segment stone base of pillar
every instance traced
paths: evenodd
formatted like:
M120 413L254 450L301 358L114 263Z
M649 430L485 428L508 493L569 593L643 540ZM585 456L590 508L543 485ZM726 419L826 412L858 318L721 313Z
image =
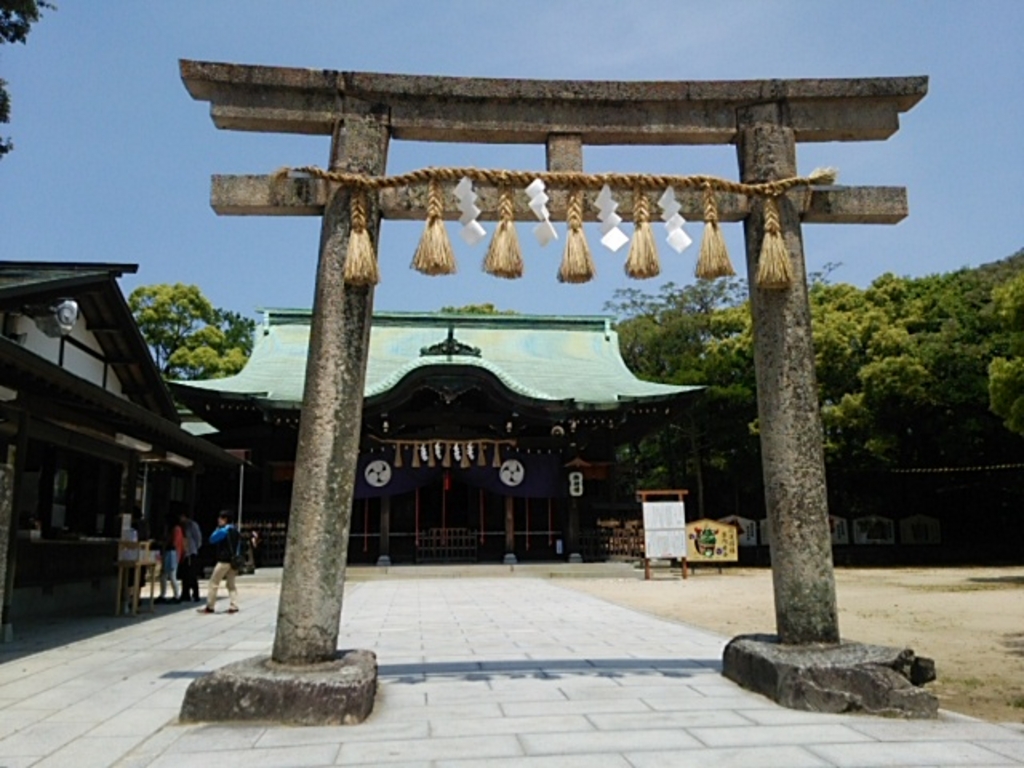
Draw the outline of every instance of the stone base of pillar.
M180 712L181 722L247 722L262 721L291 725L351 725L361 723L372 712L377 685L377 663L375 654L367 649L340 652L334 661L305 666L287 666L274 663L268 656L257 657L228 665L193 681L187 689Z
M915 656L912 650L853 643L829 645L783 646L775 635L744 635L732 639L724 650L722 674L745 688L760 693L789 708L817 712L842 713L858 712L866 714L915 718L936 718L938 710L938 699L920 686L935 679L935 665L931 659Z
M378 558L376 565L378 567L391 567L392 563L389 556L383 555Z
M569 555L568 562L571 564L575 564L584 563L581 555L577 553L573 553Z
M514 565L518 563L517 558L514 553L508 553L504 555L503 564L508 565Z

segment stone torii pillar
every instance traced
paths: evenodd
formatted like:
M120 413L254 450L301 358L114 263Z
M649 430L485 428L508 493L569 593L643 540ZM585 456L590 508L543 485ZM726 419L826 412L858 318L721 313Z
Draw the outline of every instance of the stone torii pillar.
M733 144L738 148L742 181L762 181L796 174L797 142L884 140L899 128L899 114L912 108L927 92L927 78L671 82L530 81L393 75L181 61L182 79L193 98L210 102L213 122L222 129L333 135L332 165L374 174L383 173L387 139L471 143L535 143L547 147L548 168L582 170L584 144ZM355 463L357 459L372 291L343 285L340 276L348 234L347 193L319 179L276 179L268 176L213 176L211 204L220 215L323 215L324 225L282 595L273 659L286 665L333 659L337 639ZM800 223L895 223L907 215L906 194L902 187L826 187L792 192L779 199L781 219L796 278L792 287L772 291L750 284L766 501L773 530L772 555L778 638L785 647L835 646L839 641L820 423ZM744 221L749 275L755 274L763 231L763 203L738 194L720 194L719 221ZM381 190L371 225L374 232L380 218L425 219L426 184ZM483 220L497 218L498 189L481 184L476 187ZM684 189L677 196L685 218L702 219L701 191ZM553 194L549 206L553 220L565 220L566 196ZM453 221L460 215L447 183L444 217ZM516 196L515 219L533 220L523 195ZM624 193L620 213L632 211L632 195ZM734 676L761 690L745 672ZM388 258L382 258L382 272L387 280ZM584 218L595 220L589 203Z

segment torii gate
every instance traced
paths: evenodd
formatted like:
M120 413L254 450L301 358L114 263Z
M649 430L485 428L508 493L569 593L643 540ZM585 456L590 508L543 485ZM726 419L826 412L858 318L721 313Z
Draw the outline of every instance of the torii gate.
M545 81L412 76L180 61L183 82L193 98L210 102L213 123L221 129L330 135L329 169L383 176L390 139L470 143L530 143L546 145L547 170L582 171L585 144L735 144L742 182L762 182L796 176L796 142L885 140L899 128L899 117L927 93L927 77L853 79L660 82ZM213 176L211 202L219 215L321 215L322 227L307 371L280 605L272 659L281 664L312 664L336 657L355 467L358 452L373 286L348 285L341 279L350 231L350 190L321 179L276 179L268 176ZM827 507L822 437L800 223L896 223L908 214L904 187L826 187L780 197L781 224L796 280L785 290L766 290L749 279L766 504L772 528L772 565L778 637L786 645L840 642ZM381 219L426 218L427 184L384 190L369 200L368 227L376 243ZM719 198L719 220L744 222L748 275L755 273L765 226L763 200L726 193ZM680 191L681 212L687 219L701 218L700 191ZM496 218L498 189L480 184L482 218ZM553 219L566 217L566 195L554 194L550 206ZM444 218L460 217L451 194L445 194ZM516 206L516 220L533 217L521 200Z

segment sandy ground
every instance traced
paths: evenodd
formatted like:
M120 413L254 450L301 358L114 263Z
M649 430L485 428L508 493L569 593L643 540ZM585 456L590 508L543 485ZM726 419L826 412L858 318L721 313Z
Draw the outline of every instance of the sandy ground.
M841 634L845 640L910 647L920 655L935 658L939 679L930 685L945 709L993 721L1024 722L1024 567L991 568L836 569ZM718 573L716 569L702 569L683 582L677 573L656 570L652 582L634 579L563 579L559 583L629 607L703 627L730 636L743 633L774 630L774 610L770 570L735 568Z

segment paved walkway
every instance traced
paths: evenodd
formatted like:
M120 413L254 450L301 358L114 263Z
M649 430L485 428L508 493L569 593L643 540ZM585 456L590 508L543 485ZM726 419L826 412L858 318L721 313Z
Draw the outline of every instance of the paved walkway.
M509 767L661 768L667 766L945 766L1024 765L1024 731L960 718L936 722L911 722L797 712L783 709L724 680L717 672L724 637L622 608L539 579L460 578L419 580L388 579L351 585L344 607L342 645L375 649L380 661L381 684L374 714L361 726L330 728L183 726L174 721L186 686L197 674L270 649L276 609L277 585L263 580L240 580L242 613L199 616L190 607L168 608L150 619L84 618L22 629L23 639L0 650L0 766L142 767L284 768L288 766Z

